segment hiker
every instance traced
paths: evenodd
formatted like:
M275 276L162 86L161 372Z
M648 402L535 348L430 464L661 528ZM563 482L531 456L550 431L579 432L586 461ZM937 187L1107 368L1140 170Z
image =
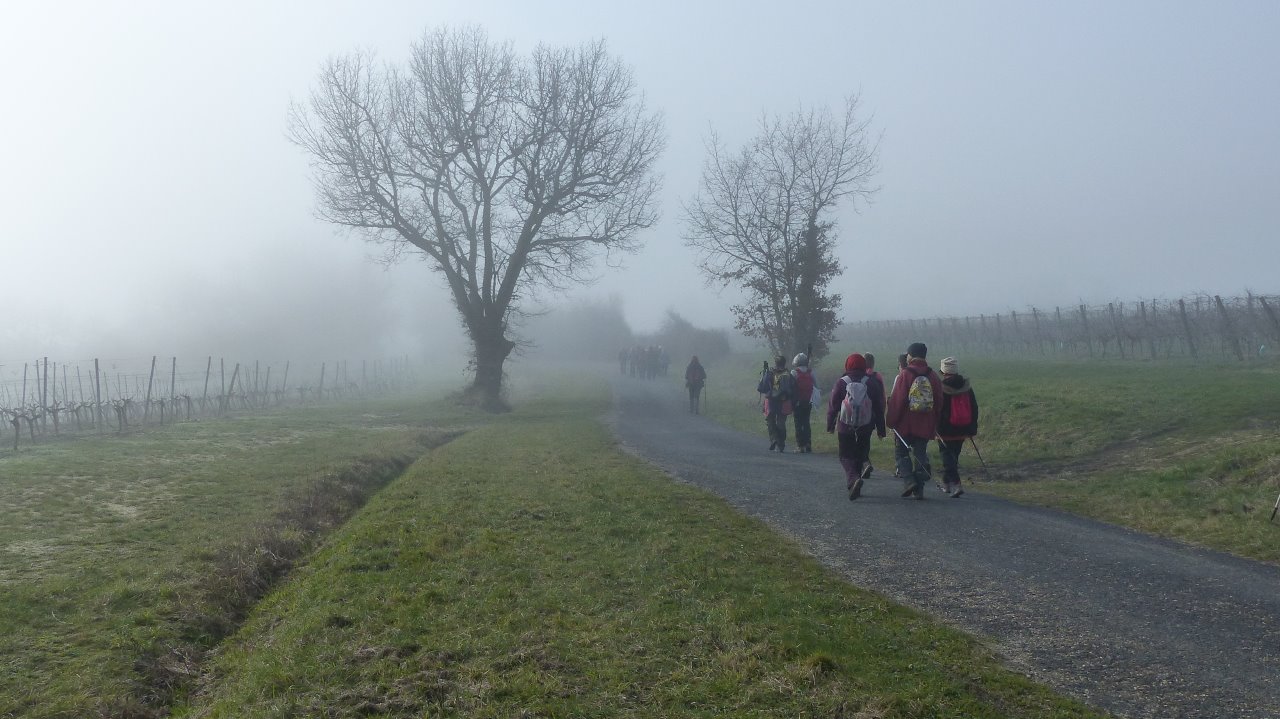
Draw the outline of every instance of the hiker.
M816 386L816 380L810 367L808 356L803 352L796 355L793 361L794 368L791 372L794 386L794 398L793 403L795 435L798 451L802 453L812 453L812 442L810 421L811 411L815 404L814 397L822 397Z
M827 433L837 432L839 461L845 473L848 496L851 501L859 498L865 479L870 477L872 469L869 457L871 435L874 430L881 439L886 438L884 385L882 381L867 373L867 364L864 355L855 353L848 356L845 362L845 373L833 386L828 404L827 417Z
M894 478L904 478L898 467L903 458L909 456L909 449L899 441L895 441L893 445L894 447L894 462L895 466L894 473ZM899 355L897 359L898 367L898 373L895 377L889 392L890 400L898 388L898 378L907 366L908 355L904 353Z
M627 374L629 351L624 347L619 353L618 357L620 369L620 373L624 376Z
M866 372L867 376L875 378L881 385L886 403L888 394L885 390L886 386L883 375L875 370L875 365L876 359L874 354L870 352L861 353L865 359L866 363ZM865 474L864 478L869 478L874 470L868 458L866 466L864 469Z
M940 362L942 388L940 420L938 426L938 436L944 472L944 489L953 499L964 495L959 472L959 456L966 440L976 435L978 419L978 404L969 380L958 372L958 361L953 357L947 357Z
M898 442L907 451L896 459L898 472L907 483L901 497L924 500L923 487L930 478L931 470L928 459L928 444L936 435L941 409L942 388L940 378L927 364L927 346L917 341L907 348L907 366L900 371L888 404L887 417L888 424L896 433Z
M785 453L786 431L786 418L792 411L793 380L786 367L787 361L783 355L775 358L775 366L771 369L765 364L757 391L763 395L763 409L766 419L766 424L771 442L769 449Z
M690 412L696 414L700 413L699 401L706 379L706 373L695 354L686 368L685 378L688 391Z

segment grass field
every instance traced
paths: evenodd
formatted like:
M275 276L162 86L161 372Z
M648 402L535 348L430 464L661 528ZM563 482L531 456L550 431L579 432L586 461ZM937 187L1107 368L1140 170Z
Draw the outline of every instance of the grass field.
M1267 519L1280 488L1280 366L1273 364L1213 364L1085 361L963 360L960 371L972 380L981 410L978 444L997 481L969 486L1027 502L1051 506L1134 528L1270 562L1280 562L1280 523ZM708 369L708 413L719 422L761 435L762 447L768 443L754 385L760 372L759 358L738 356ZM834 437L825 434L825 413L815 412L814 451L835 453ZM892 444L887 440L873 442L872 461L879 468L892 469ZM977 458L969 447L962 457L962 477L981 480L984 476ZM891 383L896 357L885 355L878 367ZM823 389L829 389L836 372L821 373ZM931 365L944 355L931 352Z
M609 402L604 384L573 391L543 380L540 391L556 400L520 401L514 413L498 418L471 415L442 400L414 398L170 426L141 435L45 444L0 459L4 604L0 608L0 717L75 717L546 716L698 716L1071 717L1096 715L1005 669L975 641L840 581L762 525L620 452L598 420Z

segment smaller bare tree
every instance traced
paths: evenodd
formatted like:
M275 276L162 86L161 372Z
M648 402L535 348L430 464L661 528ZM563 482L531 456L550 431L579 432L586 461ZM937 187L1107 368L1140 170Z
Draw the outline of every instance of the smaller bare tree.
M738 286L748 295L745 302L732 308L741 332L765 340L776 355L811 346L815 358L824 356L834 338L841 296L827 292L829 284L842 270L835 254L834 221L829 217L842 201L866 201L876 190L870 183L878 168L878 143L868 137L870 119L860 119L858 96L847 98L842 117L835 117L827 110L799 110L786 117L762 117L759 134L736 154L727 153L714 133L707 144L709 156L703 170L700 194L685 204L686 244L698 252L700 268L710 285Z

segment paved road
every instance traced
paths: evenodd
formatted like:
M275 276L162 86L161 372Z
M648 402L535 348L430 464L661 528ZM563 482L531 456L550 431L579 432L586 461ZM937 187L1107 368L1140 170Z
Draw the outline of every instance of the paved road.
M930 488L924 502L899 499L900 483L879 467L857 502L847 501L842 473L834 456L769 453L764 430L750 436L687 413L681 390L666 383L619 378L614 381L614 430L625 447L684 481L701 486L798 541L817 558L859 586L877 591L987 639L1018 669L1089 703L1124 717L1280 718L1280 568L1198 549L1059 512L1023 506L972 491L955 501Z

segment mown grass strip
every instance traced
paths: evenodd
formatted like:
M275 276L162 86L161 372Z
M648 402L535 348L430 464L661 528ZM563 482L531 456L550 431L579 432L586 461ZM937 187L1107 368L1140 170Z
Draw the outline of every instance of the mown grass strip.
M0 717L144 717L165 715L168 703L196 676L205 652L240 623L250 604L373 491L432 446L448 438L450 430L429 430L430 422L466 423L467 417L418 400L414 404L377 402L289 411L225 421L176 424L137 435L41 445L0 460L0 592Z
M312 561L257 607L246 628L223 647L203 688L178 717L383 716L550 717L554 716L1093 717L1095 713L1005 669L975 641L839 580L761 523L743 517L717 498L672 480L618 449L598 418L608 404L602 386L589 395L561 392L435 451L375 497Z

